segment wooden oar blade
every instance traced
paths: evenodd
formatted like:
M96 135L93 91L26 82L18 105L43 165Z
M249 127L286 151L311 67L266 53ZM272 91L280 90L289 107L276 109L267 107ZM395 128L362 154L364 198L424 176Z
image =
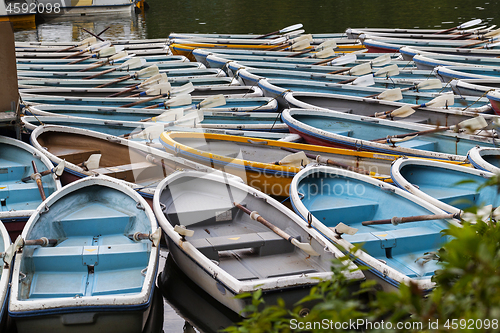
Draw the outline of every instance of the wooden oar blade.
M400 88L396 88L394 89L386 90L378 95L377 98L378 99L390 101L397 101L403 99L402 93Z
M351 68L348 72L349 74L354 76L363 75L370 73L372 69L370 63L365 63L358 65Z
M149 126L140 132L129 136L128 139L143 139L152 141L154 139L158 138L164 130L164 128L163 124L156 124L158 125Z
M278 163L280 165L286 166L301 167L305 166L311 162L303 151L300 151L295 153L288 155L281 159Z
M225 95L220 94L219 95L215 95L207 98L199 103L198 107L199 109L204 108L211 108L221 106L226 104L226 100L224 96Z
M351 63L355 62L357 59L357 55L355 54L351 53L339 57L327 63L327 65L334 66L340 66Z
M172 90L171 86L169 82L165 82L153 86L145 91L145 95L150 96L162 95L166 94Z
M403 138L392 138L389 140L393 143L399 143L407 141L414 139L418 137L418 134L410 136L407 136Z
M58 177L61 177L62 173L63 174L65 167L65 160L62 160L57 166L52 169L53 173Z
M149 78L148 78L142 82L139 86L143 86L151 84L156 84L162 82L168 82L168 78L166 73L160 73L155 75L154 75Z
M305 34L307 35L302 35L293 39L289 40L293 43L297 43L301 41L307 41L311 42L313 39L312 34Z
M150 118L154 122L168 122L175 121L181 119L184 114L184 110L182 109L172 109L174 110L169 110L164 112L158 116Z
M440 80L438 79L428 79L417 84L417 89L422 90L440 89L442 88L442 84Z
M191 81L179 87L177 87L172 89L172 94L188 94L194 91L194 86Z
M287 38L285 37L278 37L280 38L273 39L268 42L264 43L264 45L274 45L281 44L287 41Z
M159 69L157 65L152 65L140 70L136 73L135 77L139 79L148 78L153 76L159 74Z
M335 55L335 52L333 48L327 48L329 49L324 49L318 52L313 55L314 58L322 59L331 57L331 56Z
M121 51L117 53L110 57L109 56L109 60L114 61L124 58L130 55L128 53L127 51Z
M295 30L300 29L304 26L303 25L302 23L298 23L300 24L295 24L284 28L280 30L279 31L280 34L287 33Z
M465 120L456 125L459 129L465 129L467 132L472 133L477 130L483 129L488 126L488 124L485 119L481 116L478 116L473 118Z
M336 41L332 39L323 42L317 47L316 48L317 51L330 48L336 48L337 46Z
M390 114L391 117L407 117L411 115L417 111L408 105L406 105L393 111Z
M384 66L390 63L391 61L391 59L390 54L386 53L386 54L380 56L370 61L371 65L375 67L379 67Z
M482 19L474 19L457 26L457 29L465 29L473 26L478 25L482 22Z
M363 87L370 86L371 86L375 84L374 77L372 74L366 74L368 75L364 75L357 78L352 82L349 84Z
M399 75L399 69L397 65L393 64L382 68L378 70L374 73L374 76L384 76L389 77Z
M192 96L189 94L179 94L181 95L177 95L171 99L164 102L165 106L171 107L178 106L187 105L192 104Z
M309 47L310 45L310 41L308 40L302 40L293 44L289 47L290 51L300 51L305 49Z
M441 95L426 103L425 102L425 106L430 107L428 106L437 107L445 107L450 106L454 104L454 96L455 95L446 93Z
M84 166L89 170L91 170L99 168L99 163L102 156L102 154L92 154L88 159L88 160L84 162Z
M102 49L98 51L98 56L101 58L109 57L117 53L115 48L114 46L110 46Z
M147 62L146 59L142 58L131 58L119 66L121 67L125 67L129 70L139 68L145 66Z
M320 256L320 254L315 251L309 243L302 243L297 240L298 239L292 238L291 243L299 248L311 256Z
M174 227L174 231L176 232L180 235L186 237L192 237L194 234L194 230L190 230L185 227L186 226L181 225L177 225Z
M294 36L298 36L304 33L306 31L303 29L298 29L300 30L293 31L286 33L282 34L282 37L285 37L287 39L293 38Z

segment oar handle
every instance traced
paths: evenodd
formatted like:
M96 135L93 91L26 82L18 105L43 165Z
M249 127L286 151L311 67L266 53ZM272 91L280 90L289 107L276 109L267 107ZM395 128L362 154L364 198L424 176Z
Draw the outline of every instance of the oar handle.
M262 217L255 211L251 211L245 207L235 202L234 205L241 210L247 214L253 219L259 222L264 225L270 229L275 233L281 237L289 241L290 243L292 240L294 238L279 228L275 226L266 220Z
M34 172L34 178L36 182L37 186L39 190L42 201L45 201L46 197L44 191L40 173L38 171L36 165L34 161L31 161Z
M84 80L96 78L97 77L114 71L118 69L118 67L113 67L115 68L111 68L98 73L91 76L90 76L83 78Z
M348 67L350 68L346 68L334 71L327 73L328 74L338 74L346 72L350 70L352 68Z
M390 224L397 225L403 223L423 221L432 220L436 220L456 218L459 219L460 217L460 213L456 213L454 214L444 214L428 215L424 215L404 217L394 217L390 219L386 219L366 221L362 222L362 225L365 226L373 225Z
M42 246L53 245L57 243L57 239L48 239L45 237L41 237L43 238L32 240L24 240L24 245L38 245Z
M453 40L462 39L466 37L468 37L474 34L473 32L469 32L469 33L459 35L455 37L449 39L449 40Z
M143 99L142 99L139 101L131 103L121 106L122 107L130 107L145 103L165 96L167 95L156 95L149 98Z
M90 66L86 68L80 70L77 72L84 72L101 67L107 65L109 63L109 59L102 61L96 64Z
M454 28L451 28L444 30L434 33L434 35L447 33L453 31L457 29L457 27L452 27Z
M77 52L71 54L60 59L67 59L72 58L76 56L80 55L86 52L88 52L87 48L86 50L85 48L84 50Z
M107 83L98 86L95 88L103 88L129 79L134 75L126 75ZM107 97L115 97L135 89L136 87L135 83L133 86L127 88L127 90L124 90L109 96ZM128 89L128 88L133 88L129 90Z
M287 58L291 57L295 57L311 52L315 50L316 49L308 49L300 52L294 53L290 55L286 56Z
M277 34L281 31L273 31L275 32L271 32L263 35L257 36L251 39L258 39L263 38L276 34Z
M282 49L292 44L290 43L292 42L286 42L282 44L275 47L270 48L268 49L263 50L265 51L273 51Z
M36 173L35 175L35 173L31 175L23 178L21 180L22 182L26 182L33 179L34 181ZM46 170L39 173L41 177L45 176L52 173L52 170Z
M336 83L341 84L347 84L352 82L356 80L356 78L352 78L350 79L338 82ZM370 98L380 95L378 94L374 94L376 95L367 96L366 98Z
M337 56L332 58L326 59L325 59L316 63L311 64L314 65L323 65L340 57L341 56Z
M95 55L89 55L89 56L81 58L77 60L73 61L67 64L70 64L68 65L75 64L76 64L84 61L89 59L93 57Z

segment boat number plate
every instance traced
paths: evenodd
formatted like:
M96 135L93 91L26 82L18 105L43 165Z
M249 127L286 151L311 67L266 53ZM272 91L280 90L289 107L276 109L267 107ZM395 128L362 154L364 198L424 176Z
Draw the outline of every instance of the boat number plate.
M232 212L231 210L228 210L224 211L216 211L215 213L216 221L228 221L232 220Z

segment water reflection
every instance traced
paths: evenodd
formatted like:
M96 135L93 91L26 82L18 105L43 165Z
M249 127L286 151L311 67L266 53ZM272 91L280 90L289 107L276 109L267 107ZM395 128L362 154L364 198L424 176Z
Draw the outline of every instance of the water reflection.
M178 267L169 255L161 274L158 278L157 283L168 303L173 306L178 315L185 320L183 328L183 332L189 333L196 332L217 332L241 320L241 318L233 312L226 308L214 299L187 277ZM165 333L174 332L180 332L176 330L169 329L170 325L165 317L165 325L164 329Z
M109 27L100 37L104 39L142 39L146 38L145 18L144 14L139 15L132 13L128 14L124 14L101 16L85 16L73 18L63 16L38 24L34 29L18 31L15 32L15 41L44 42L67 42L84 39L91 36L81 28L84 28L96 34Z

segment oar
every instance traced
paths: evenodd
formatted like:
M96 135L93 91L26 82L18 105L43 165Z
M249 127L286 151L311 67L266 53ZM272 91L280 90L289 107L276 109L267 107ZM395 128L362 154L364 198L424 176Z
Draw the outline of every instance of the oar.
M235 202L234 201L234 206L238 208L250 216L251 219L259 222L265 226L270 229L279 236L285 239L295 246L299 248L311 256L320 256L312 247L309 243L302 243L279 228L272 224L266 220L255 211L251 211L245 207Z
M389 136L380 139L372 140L373 142L384 143L395 143L399 142L391 139L397 139L406 138L412 136L412 137L446 131L447 130L453 130L457 131L464 128L468 132L473 133L474 131L482 129L488 126L487 121L481 116L465 120L455 125L444 127L439 127L432 129L421 131Z
M87 60L93 58L107 58L112 57L112 56L117 54L122 51L124 47L122 46L109 46L100 50L99 49L97 53L94 53L86 57L81 58L73 61L67 64L76 64ZM102 64L102 61L97 62Z
M171 90L166 92L166 93L153 96L148 98L142 99L138 101L121 106L122 107L132 107L137 105L142 104L164 97L169 97L174 94L187 94L193 91L194 87L191 82L188 83L182 86Z
M410 106L409 105L405 105L405 106L399 108L395 110L377 113L373 116L383 119L388 118L388 117L393 118L397 117L404 118L409 116L416 112L416 110Z
M87 160L77 165L87 170L88 171L99 168L99 165L102 154L92 154Z
M299 23L300 24L295 24L284 28L280 30L272 32L262 35L252 38L254 39L264 38L273 35L281 34L293 31L299 29L303 27L303 24Z
M349 68L347 68L335 71L328 73L329 74L340 74L346 72L352 73L356 71L362 74L349 74L352 75L361 75L369 73L373 67L377 67L384 66L390 63L392 59L391 59L389 54L385 54L383 55L378 57L374 59L369 62L365 63ZM391 69L393 68L392 66Z
M303 35L293 39L287 41L279 45L272 48L267 49L264 51L273 51L277 50L282 51L289 50L292 48L296 49L300 46L306 45L305 47L309 46L310 45L310 41L312 41L312 35L308 34L310 35Z
M78 71L79 72L83 72L95 69L104 66L108 64L113 64L118 60L123 60L125 61L135 56L127 53L129 52L125 51L121 50L121 51L113 53L113 54L107 57L103 60L97 62L93 64L92 65Z
M335 48L337 47L336 42L333 40L327 40L316 47L311 49L305 50L301 52L296 53L291 55L286 56L289 57L295 57L311 52L316 52L321 51L326 49Z
M442 34L450 32L456 30L458 30L465 29L479 24L483 21L480 19L473 19L455 27L444 30L434 33L435 34Z
M162 107L168 108L177 106L188 105L192 104L192 96L189 94L181 94L172 98L160 103L143 108L146 109L152 109ZM154 119L155 117L151 118L149 119Z
M41 178L41 174L38 172L37 167L35 163L36 162L32 160L31 162L33 170L34 171L33 178L36 182L42 201L45 201L46 199L45 192L44 194L43 184Z
M279 52L286 51L300 51L309 47L310 47L310 41L308 40L302 40L300 41L295 43L283 49L279 50Z
M82 78L85 79L92 79L112 72L118 70L122 68L127 68L127 70L129 70L139 68L144 66L147 62L144 58L131 58L122 64L118 66L111 68L88 77Z
M42 172L38 174L42 177L51 174L56 174L57 177L60 177L64 171L65 165L65 160L64 160L55 167L48 170L42 171ZM20 180L23 182L27 182L31 180L36 180L36 174L38 173L34 173L29 176L25 177Z
M79 47L85 46L89 46L93 44L97 43L97 41L96 37L90 37L83 40L75 45L56 51L56 53L68 51L74 48Z
M357 55L354 53L351 53L340 56L334 57L335 58L326 59L316 63L312 64L312 65L333 66L341 66L346 64L355 62L357 59Z
M385 76L386 78L399 75L399 69L397 65L393 64L382 68L376 71L375 73L371 74L375 77ZM363 75L371 72L372 68L370 64L365 63L357 66L352 67L346 74L342 73L341 75ZM338 82L338 84L345 84L353 82L357 79L355 78L350 79Z
M328 58L335 54L335 50L332 48L327 48L329 49L324 49L313 54L305 58L312 58L321 59Z
M110 46L112 44L108 41L104 42L93 44L84 49L61 58L62 59L69 59L87 52L91 52L104 47Z
M115 97L131 91L155 84L165 83L169 81L168 80L166 73L159 73L159 69L156 65L152 65L139 71L129 75L124 76L120 78L98 86L95 88L102 88L121 82L125 81L132 78L137 79L148 78L137 85L132 85L132 86L113 94L107 97Z
M370 172L364 169L350 166L341 162L337 162L322 156L309 153L301 151L296 149L285 147L279 147L283 150L295 153L303 152L306 157L314 160L320 164L330 165L346 169L349 169L359 173L371 176L376 176L379 174L372 172ZM300 155L295 155L294 158L300 158ZM290 156L288 159L290 163Z
M129 239L136 241L134 242L138 242L142 240L150 240L153 244L154 247L157 247L161 239L161 237L162 233L161 228L157 228L155 232L153 233L145 233L137 232L128 236Z
M371 86L375 84L374 77L375 76L371 74L368 74L358 77L353 81L347 84L365 87L367 86Z
M397 109L378 113L376 113L372 116L377 117L385 115L391 116L392 112L408 112L406 110L409 108L416 109L422 107L431 107L429 106L438 107L446 107L454 105L454 94L444 94L437 97L426 103L418 105L405 105Z
M167 82L162 82L158 84L156 84L148 88L144 91L128 96L130 97L137 97L150 96L169 95L172 89L170 82L166 81Z
M456 219L460 219L460 213L449 213L451 214L446 214L424 215L404 217L394 217L390 219L373 220L361 222L363 226L375 225L388 224L392 224L396 226L399 224L411 222L415 222L433 220L450 219L454 218Z
M424 81L423 81L411 87L409 87L401 89L401 91L402 91L417 90L415 91L423 90L440 89L442 88L442 84L440 80L438 79L429 79Z

